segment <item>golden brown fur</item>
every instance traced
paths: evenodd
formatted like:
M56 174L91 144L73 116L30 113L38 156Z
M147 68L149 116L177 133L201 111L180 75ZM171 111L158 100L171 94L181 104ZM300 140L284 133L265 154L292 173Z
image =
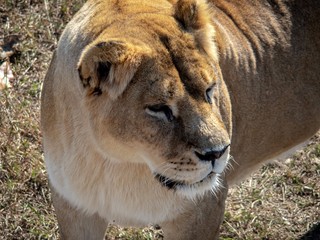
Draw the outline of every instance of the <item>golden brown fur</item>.
M320 12L319 2L315 1L257 1L214 1L213 13L213 21L216 31L217 41L220 51L220 65L224 79L229 88L233 111L233 135L231 153L238 164L234 163L234 170L229 171L228 182L230 184L237 182L264 162L273 159L297 145L304 142L318 130L320 125L320 69L318 65L320 58L319 50L320 42L319 22L316 18Z
M228 182L235 183L261 164L304 141L320 128L320 107L319 32L314 30L320 27L316 17L319 13L319 3L310 1L308 7L298 1L235 1L213 0L208 4L204 1L186 0L182 1L112 0L89 0L68 25L61 38L45 79L42 98L42 128L44 139L45 158L61 233L64 239L101 239L107 223L113 221L120 224L140 226L149 223L159 223L163 228L166 239L216 239L223 214L227 187L222 172L227 164L230 150L236 162L226 173Z

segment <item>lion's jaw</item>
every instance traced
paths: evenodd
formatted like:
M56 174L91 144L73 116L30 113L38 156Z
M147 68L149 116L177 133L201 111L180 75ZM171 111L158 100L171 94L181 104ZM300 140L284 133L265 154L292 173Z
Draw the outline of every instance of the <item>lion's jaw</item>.
M192 199L197 196L200 196L210 189L214 193L220 186L220 179L221 175L225 169L229 161L229 147L220 159L213 164L212 162L200 162L196 164L191 163L194 161L197 162L198 160L191 154L185 154L181 161L177 162L171 161L163 163L165 164L154 165L154 156L151 156L147 153L143 154L142 157L148 165L153 174L158 181L165 187L169 189L173 190L178 194Z

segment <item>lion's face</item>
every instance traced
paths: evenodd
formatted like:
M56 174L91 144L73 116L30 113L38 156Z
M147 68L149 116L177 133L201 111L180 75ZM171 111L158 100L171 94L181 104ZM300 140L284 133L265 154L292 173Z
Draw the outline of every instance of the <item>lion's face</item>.
M86 90L85 103L89 113L88 119L92 132L92 136L101 153L108 159L118 162L123 161L142 162L147 164L157 180L164 186L188 196L193 196L218 185L218 177L224 170L228 162L230 148L231 120L231 114L229 98L220 70L217 60L203 48L199 47L199 43L191 34L183 32L176 23L170 23L174 27L170 34L162 34L150 44L151 41L138 42L119 39L100 40L90 45L83 53L79 63L79 72L83 85Z

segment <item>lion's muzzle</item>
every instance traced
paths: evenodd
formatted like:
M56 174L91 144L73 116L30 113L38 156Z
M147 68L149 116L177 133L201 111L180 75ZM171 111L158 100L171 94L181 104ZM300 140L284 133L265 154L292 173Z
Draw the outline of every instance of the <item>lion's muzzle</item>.
M201 153L197 151L195 151L195 155L201 160L199 161L210 161L212 165L212 168L214 168L216 160L220 159L226 151L229 148L230 144L227 145L222 147L223 148L215 149L210 149L202 151Z

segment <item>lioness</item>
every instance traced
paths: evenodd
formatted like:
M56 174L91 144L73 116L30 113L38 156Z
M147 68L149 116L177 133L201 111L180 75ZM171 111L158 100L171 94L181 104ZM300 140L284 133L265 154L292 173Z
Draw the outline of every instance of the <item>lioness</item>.
M44 82L42 98L41 119L44 142L44 154L61 235L63 239L102 239L108 222L138 226L156 222L163 228L165 239L216 239L223 214L227 187L226 182L235 183L262 163L271 159L305 141L320 128L320 24L317 18L320 14L320 2L316 0L304 1L274 1L214 0L210 2L191 0L170 1L162 0L89 0L67 26L60 40ZM225 170L229 161L234 167ZM230 161L230 151L236 163Z

